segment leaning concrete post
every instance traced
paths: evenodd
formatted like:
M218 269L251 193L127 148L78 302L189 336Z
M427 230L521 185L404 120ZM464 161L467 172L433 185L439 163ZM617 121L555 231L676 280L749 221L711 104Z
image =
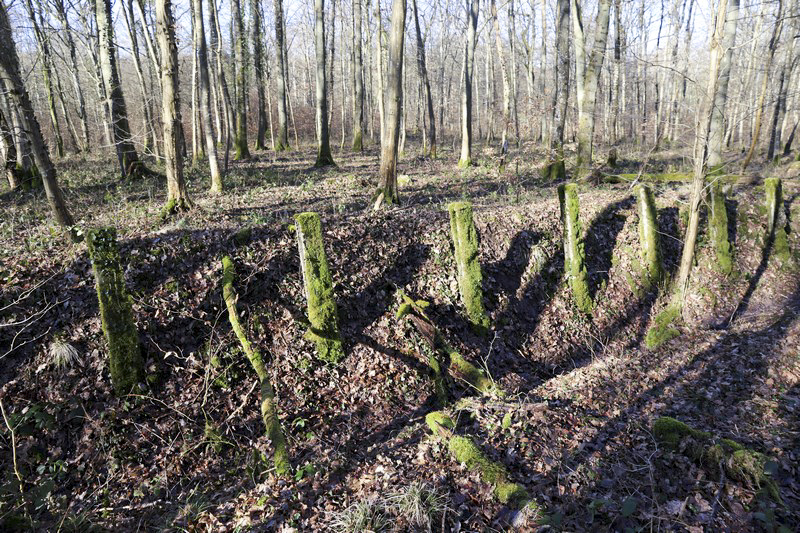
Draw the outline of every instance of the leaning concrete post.
M579 202L577 194L577 186L571 183L559 185L558 190L563 228L565 272L577 306L581 311L590 312L592 308L592 301L589 293L588 282L588 274L585 262L585 254L579 215Z
M782 179L778 178L767 178L765 182L768 233L766 238L772 239L773 245L773 254L779 259L785 262L789 260L791 256L789 247L788 236L786 232L786 219L783 207Z
M137 330L133 319L131 299L126 290L116 237L116 230L112 228L94 229L88 233L88 244L89 254L92 261L95 278L103 331L108 343L110 372L113 387L117 395L128 394L136 384L144 380L144 365L140 350Z
M489 319L484 307L482 289L482 273L478 258L478 236L474 225L472 213L472 205L467 202L453 202L448 205L450 219L451 235L454 245L458 283L462 302L466 310L468 318L474 330L482 335L488 331L489 325Z
M733 262L732 259L732 247L728 237L728 220L725 202L725 194L722 189L720 181L715 178L710 191L711 214L710 227L710 232L715 252L717 269L725 275L729 275L732 271Z
M634 187L637 200L639 219L639 232L642 258L648 283L656 282L663 277L663 269L660 254L660 249L657 216L653 193L648 186L641 184Z
M337 306L334 297L332 279L323 245L320 216L316 213L306 212L295 216L301 268L308 308L308 318L311 325L305 337L315 342L320 359L333 363L338 362L344 355L339 331Z

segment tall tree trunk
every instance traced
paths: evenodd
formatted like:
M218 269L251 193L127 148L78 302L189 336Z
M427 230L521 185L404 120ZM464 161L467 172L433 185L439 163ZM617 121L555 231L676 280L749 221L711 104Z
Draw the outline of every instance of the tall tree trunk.
M690 199L689 221L685 237L677 280L675 296L677 305L683 306L685 302L699 226L701 201L703 196L707 169L707 158L713 108L720 104L724 110L725 102L718 99L720 69L725 43L735 43L736 17L727 17L727 6L729 2L733 13L738 12L739 0L720 0L715 19L714 31L711 38L711 46L710 69L707 90L697 122L694 152L694 174Z
M236 117L233 108L233 104L226 78L224 70L221 31L217 9L216 0L208 0L212 19L210 23L210 34L209 32L211 46L214 51L217 77L221 89L226 121L225 136L225 169L227 172L228 162L228 155L233 135L236 128Z
M109 100L113 138L119 164L123 176L134 176L141 173L141 166L136 149L133 144L128 119L126 105L120 82L116 58L116 50L113 40L113 33L110 0L95 0L95 13L99 37L99 58L106 94Z
M234 29L235 53L234 63L235 71L237 100L236 105L236 134L234 139L235 159L240 160L249 158L250 154L248 146L247 123L247 112L248 90L247 84L248 64L246 56L247 45L241 5L241 0L231 0L232 17Z
M406 13L406 0L393 0L390 27L388 55L387 88L387 121L385 135L381 148L380 179L381 187L376 205L376 209L381 203L390 205L399 203L397 188L397 174L396 169L403 95L403 61L404 33Z
M277 131L276 150L280 152L289 148L288 137L288 113L287 109L288 87L288 68L287 49L285 35L285 27L283 11L283 0L273 0L275 21L276 47L276 53L278 60L277 97L278 127Z
M518 86L516 52L516 39L517 41L514 0L509 0L509 44L511 88L511 116L514 123L515 137L516 146L519 147L521 142L520 133L518 111L517 100Z
M354 105L352 150L361 152L363 149L364 111L364 87L363 72L362 49L362 17L361 0L353 0L352 8L353 26L353 49Z
M467 26L466 39L464 51L463 75L461 97L461 152L458 164L461 167L466 167L472 164L471 146L472 142L472 88L477 24L480 0L466 0Z
M382 54L383 46L382 38L383 31L381 11L381 0L376 0L375 14L376 18L377 33L376 44L376 57L377 81L378 87L376 97L378 104L380 128L380 135L381 143L383 143L385 132L385 109L384 94L383 53Z
M264 72L263 68L264 54L261 14L260 8L261 0L251 0L251 38L253 49L253 62L257 95L257 110L258 122L257 135L255 147L256 150L262 150L266 149L266 143L265 145L267 125Z
M316 126L318 145L318 152L315 167L334 165L330 147L326 77L326 50L324 4L325 0L315 0L315 25L314 29L316 54Z
M63 138L61 134L59 121L56 106L56 97L54 92L52 76L52 63L53 59L50 51L49 40L42 28L33 7L32 0L26 0L25 5L37 44L38 51L41 59L41 71L48 102L48 107L56 148L56 154L60 158L65 156Z
M210 84L208 62L208 55L205 37L202 0L191 0L194 20L193 33L196 49L198 70L200 105L199 109L204 128L204 134L211 178L211 186L210 190L212 194L218 194L222 192L223 188L222 178L219 167L216 146L214 139L211 117Z
M168 196L164 214L169 215L177 211L187 209L191 206L183 175L183 155L181 149L181 130L182 126L179 95L177 49L174 32L175 23L172 11L172 0L156 0L156 32L161 66L162 116Z
M53 4L56 10L56 13L62 26L64 42L66 43L70 60L70 68L73 87L76 98L78 116L81 121L81 151L87 152L91 151L89 136L88 116L86 110L86 106L82 87L80 83L76 49L75 43L72 34L72 30L69 24L65 6L63 0L53 0Z
M503 87L503 125L501 143L503 154L507 149L507 141L511 110L511 84L502 41L502 34L500 28L495 0L490 0L490 8L494 30L496 50L501 72Z
M578 109L578 122L577 175L581 177L587 174L592 164L592 148L595 119L594 115L599 74L603 65L609 26L609 15L611 0L600 0L593 46L588 63L584 68L585 48L586 44L583 27L581 8L579 0L572 0L573 39L575 43L576 80Z
M767 92L771 66L774 59L775 52L778 46L783 22L783 0L778 0L778 8L772 34L769 43L766 63L764 68L762 85L760 94L757 105L754 130L749 150L742 165L743 171L748 166L753 156L760 137L763 119L765 97Z
M427 113L427 136L429 144L429 149L428 153L432 159L436 157L437 144L436 143L436 128L433 101L426 63L425 45L420 28L417 4L417 0L412 0L417 48L417 65L423 89L423 96Z
M547 47L547 29L546 2L542 0L541 11L542 36L541 47L539 87L541 107L540 114L541 119L540 130L540 142L545 143L548 148L552 148L551 129L552 125L548 122L548 118L552 115L546 111L547 106L546 101L547 90L546 83Z
M0 47L3 51L0 55L0 78L5 86L6 95L9 101L10 106L18 110L21 124L28 137L35 162L43 181L45 192L56 222L68 230L72 239L77 240L76 234L72 229L74 222L57 182L55 169L43 137L27 91L23 83L18 56L13 38L12 30L4 2L0 0Z
M552 133L549 137L549 148L555 151L554 162L563 168L565 130L570 73L569 38L570 0L557 0L556 25L556 41L553 82L555 86L552 101L552 116L551 127Z
M138 46L137 29L133 12L133 0L125 0L122 7L123 15L131 42L131 53L133 60L142 95L142 105L144 120L145 142L144 151L152 151L157 141L153 123L152 111L148 97L149 93L145 81L144 72L141 63Z

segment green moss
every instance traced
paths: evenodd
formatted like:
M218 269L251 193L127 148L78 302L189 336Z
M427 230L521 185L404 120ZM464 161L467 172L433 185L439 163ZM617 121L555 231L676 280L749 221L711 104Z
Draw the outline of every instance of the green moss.
M501 423L501 427L505 430L507 430L511 427L513 420L511 412L507 412L504 416Z
M653 325L649 328L645 338L645 343L648 349L654 349L666 342L680 335L680 331L672 325L680 318L681 311L679 305L673 304L666 308L655 317Z
M644 263L648 285L659 281L663 276L663 270L661 258L658 225L654 197L652 191L648 186L641 184L636 186L636 192L639 216L639 231L642 259Z
M732 252L732 247L728 238L728 221L727 212L725 204L725 195L719 180L715 180L711 187L710 193L711 213L709 222L711 238L713 243L716 259L716 266L719 271L727 276L732 272L733 263Z
M277 413L277 408L274 393L264 361L259 351L252 346L240 322L236 306L237 296L233 288L233 284L235 272L233 263L230 257L226 256L222 258L223 274L223 296L227 309L231 326L252 366L259 380L261 391L261 412L267 435L274 448L273 461L278 476L284 476L290 473L291 469L288 447Z
M780 178L767 178L765 181L765 187L767 218L767 224L768 234L771 234L774 228L780 224L780 217L782 210L783 199L782 188L782 182Z
M247 227L242 228L235 233L233 237L234 242L239 246L243 246L250 242L252 235L252 227L247 226Z
M301 266L308 308L310 327L305 336L316 344L318 357L325 361L336 364L344 355L338 324L338 312L333 292L333 283L324 249L320 219L318 214L311 212L295 215Z
M566 171L565 164L563 160L550 162L541 170L540 174L543 179L553 182L559 182L566 179Z
M472 166L472 161L471 157L466 159L460 159L458 162L458 167L464 169L469 167Z
M781 502L778 486L766 471L769 458L763 454L746 448L737 442L727 438L715 439L712 434L694 429L682 422L670 417L661 417L654 422L653 433L658 442L672 451L682 451L692 459L712 469L722 469L728 477L758 488L764 488L776 502ZM686 437L691 437L694 441L691 446L681 447L681 444Z
M579 214L580 210L577 192L577 186L573 183L559 185L558 191L563 227L564 252L565 256L565 270L576 306L585 313L591 312L593 304L589 291L588 280L588 274L585 261L585 253Z
M128 394L137 383L144 380L144 363L140 350L138 334L133 317L131 298L127 292L116 239L116 230L112 228L89 230L87 241L95 278L103 331L108 343L109 353L109 366L113 388L118 395Z
M426 423L429 428L434 434L439 435L440 433L440 428L444 428L450 430L454 429L455 427L453 420L442 411L434 411L427 414L425 418Z
M467 360L458 352L447 345L447 355L450 361L449 370L459 378L464 380L472 387L479 392L483 394L493 394L497 396L503 396L502 392L497 388L492 380L480 369Z
M489 319L483 304L482 275L480 264L478 260L478 236L473 222L472 205L467 202L453 202L447 206L450 217L451 235L453 240L458 276L458 281L462 302L466 310L467 316L473 328L477 333L482 335L487 333L489 326Z

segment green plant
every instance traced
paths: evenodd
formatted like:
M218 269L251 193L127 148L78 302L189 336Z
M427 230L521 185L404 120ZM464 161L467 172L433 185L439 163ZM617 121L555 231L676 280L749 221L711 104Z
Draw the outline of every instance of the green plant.
M376 532L387 531L390 526L390 521L385 509L384 502L375 497L359 501L353 504L341 511L333 513L330 523L331 529L340 533L351 533Z

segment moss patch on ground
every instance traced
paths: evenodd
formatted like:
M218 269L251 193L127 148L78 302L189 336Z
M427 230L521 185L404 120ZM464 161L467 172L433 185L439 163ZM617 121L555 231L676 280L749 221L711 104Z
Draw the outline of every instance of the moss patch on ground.
M646 346L650 349L654 349L666 342L680 335L680 331L673 325L680 319L681 314L679 305L671 304L657 315L654 319L653 324L648 330L645 339Z

